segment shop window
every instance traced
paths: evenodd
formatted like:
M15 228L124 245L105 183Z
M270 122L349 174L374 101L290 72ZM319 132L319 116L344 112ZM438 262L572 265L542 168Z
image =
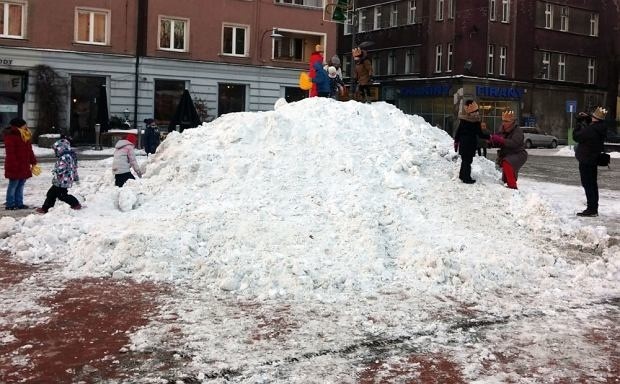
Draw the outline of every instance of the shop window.
M106 10L101 10L83 9L77 8L76 14L75 41L80 43L104 45L109 44L109 36L110 12Z
M506 23L510 22L510 0L502 0L502 15L501 22Z
M218 85L218 116L229 113L236 112L243 112L246 108L246 85L240 84L222 83Z
M488 52L487 69L487 73L489 74L493 74L494 72L494 64L495 46L489 43L488 48Z
M565 32L569 30L569 8L567 7L562 7L561 9L560 26L560 30Z
M416 0L410 0L408 10L409 8L408 17L408 24L414 24L416 21L416 13L417 7Z
M598 36L599 16L598 14L594 13L593 12L590 16L590 36Z
M436 20L438 21L442 21L444 18L444 0L437 0L436 3L437 6L436 11Z
M496 0L489 0L489 20L491 21L495 21L496 19Z
M500 62L499 71L499 75L504 76L506 75L507 59L507 47L501 45L500 50L500 58L499 56Z
M223 54L237 56L247 56L247 46L248 42L246 36L247 36L248 28L247 26L239 26L225 25L223 29L223 48L222 50Z
M546 2L545 7L545 28L550 29L554 28L553 27L553 5Z
M595 73L596 63L596 59L592 58L588 58L588 72L587 83L590 84L594 84L595 82Z
M154 118L163 125L167 125L173 117L182 95L186 87L186 82L183 80L162 80L156 79L155 82L154 109Z
M166 50L184 52L188 51L189 24L189 20L185 19L172 18L160 16L159 23L159 49Z
M436 45L435 54L435 72L439 74L442 70L442 45Z
M0 37L5 38L25 38L26 7L26 3L16 2L6 2L0 1Z

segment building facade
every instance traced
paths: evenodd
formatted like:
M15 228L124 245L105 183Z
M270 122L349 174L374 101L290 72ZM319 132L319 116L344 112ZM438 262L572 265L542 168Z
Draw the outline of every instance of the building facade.
M339 39L339 53L350 63L350 46L365 45L373 61L375 98L393 103L406 112L423 116L427 121L452 133L456 123L456 118L464 100L469 98L476 99L491 131L499 128L502 110L515 109L521 125L534 125L565 140L572 121L571 114L601 105L609 107L611 119L616 117L620 44L618 9L604 1L567 0L563 1L515 0L399 0L390 1L354 0Z
M154 117L163 127L169 121L184 90L188 89L205 121L228 112L270 110L280 96L294 101L305 96L298 88L299 71L308 68L308 59L317 44L324 45L326 52L336 52L336 25L323 22L322 0L185 0L178 2L156 0L0 0L1 27L0 34L0 122L3 126L13 117L22 115L35 129L42 102L46 102L39 92L44 83L40 65L50 67L59 77L54 83L59 95L60 115L57 130L66 130L80 143L95 142L95 125L102 108L106 107L112 119L128 120L139 126L144 119ZM51 131L50 126L40 131Z

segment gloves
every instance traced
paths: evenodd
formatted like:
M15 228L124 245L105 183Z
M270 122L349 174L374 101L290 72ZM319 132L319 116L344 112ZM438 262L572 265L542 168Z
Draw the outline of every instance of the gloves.
M505 141L503 136L497 134L493 134L490 138L491 145L495 147L499 147L503 146Z
M35 176L39 176L41 173L41 169L39 165L37 164L35 164L31 166L31 173Z
M454 144L454 151L457 152L458 152L459 146L459 142L455 141Z

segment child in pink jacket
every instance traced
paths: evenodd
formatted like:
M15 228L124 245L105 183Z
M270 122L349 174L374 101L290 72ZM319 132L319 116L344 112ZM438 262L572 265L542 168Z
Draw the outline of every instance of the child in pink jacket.
M136 135L132 134L128 134L125 139L121 139L116 143L112 167L113 172L115 176L115 185L121 188L128 179L135 179L131 171L132 168L139 178L142 176L134 152L137 139Z

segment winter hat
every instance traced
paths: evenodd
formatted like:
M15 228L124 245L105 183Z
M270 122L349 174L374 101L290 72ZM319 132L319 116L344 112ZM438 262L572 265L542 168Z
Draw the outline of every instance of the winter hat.
M334 66L330 66L329 68L328 66L328 74L330 78L335 78L337 75L337 70Z
M137 136L134 134L129 134L126 136L126 140L133 144L135 146L137 143Z
M315 46L315 51L318 52L323 52L323 48L322 45L318 44L316 45Z
M144 123L148 126L152 124L154 121L154 119L150 118L146 118L148 119L144 119Z
M24 119L20 118L14 118L10 120L9 124L12 126L17 127L21 127L25 125L26 125L26 121Z
M479 108L476 102L472 100L468 100L470 101L467 101L464 107L465 112L469 114L470 113L478 112Z
M52 149L53 149L56 156L59 157L66 152L70 151L70 143L68 140L64 139L59 139L52 145Z
M338 56L337 55L333 55L330 60L332 65L336 67L341 65L341 62Z
M516 118L514 111L510 110L505 110L507 111L502 112L502 121L505 122L514 122Z
M608 111L604 108L602 107L597 107L595 111L593 112L591 116L599 120L605 120L605 118L607 114Z

